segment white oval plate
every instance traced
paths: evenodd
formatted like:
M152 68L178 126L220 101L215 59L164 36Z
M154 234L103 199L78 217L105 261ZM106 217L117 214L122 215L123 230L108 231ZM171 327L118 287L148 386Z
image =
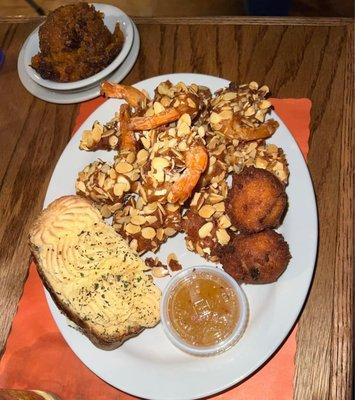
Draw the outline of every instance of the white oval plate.
M134 65L139 53L140 43L139 33L133 21L134 36L132 48L126 58L118 68L95 85L72 91L56 91L48 89L34 82L28 75L25 70L24 55L25 42L19 54L17 66L20 80L24 87L33 95L45 101L58 104L70 104L77 103L92 99L100 95L100 90L99 83L105 80L111 80L115 82L121 82L130 71Z
M275 351L287 336L295 322L305 301L312 278L317 248L317 214L315 198L309 173L302 155L294 139L280 118L273 111L272 115L281 125L270 141L283 148L289 163L290 171L290 182L287 188L289 207L284 223L279 230L289 243L292 259L286 271L276 283L265 285L243 285L250 307L250 319L243 337L233 348L218 356L207 358L199 358L183 353L172 345L164 334L161 324L152 329L148 329L138 336L127 341L119 348L113 351L104 351L97 348L83 335L68 326L66 318L59 311L47 293L47 299L55 321L68 344L85 365L101 378L115 387L138 397L156 400L189 400L214 394L232 386L247 377L266 361ZM113 153L101 151L91 153L78 150L81 133L84 129L90 129L95 120L108 121L117 110L121 100L110 99L101 106L85 121L64 151L53 173L45 200L45 207L58 196L75 193L74 184L77 174L84 166L98 158L113 160ZM147 90L152 96L154 89L159 83L168 79L175 83L180 81L208 86L213 91L225 86L230 82L211 76L192 74L172 74L151 78L136 84L138 88ZM164 243L157 256L164 261L170 252L175 252L184 267L207 263L198 256L185 248L184 234L180 234ZM158 281L159 286L164 289L168 279Z
M48 79L44 79L30 66L31 64L32 57L39 52L39 26L29 35L24 51L24 59L25 69L29 77L36 83L46 88L54 90L76 90L90 85L103 79L113 72L126 58L132 46L134 33L131 19L122 11L116 7L110 5L97 3L92 3L96 10L104 13L104 23L113 34L117 21L124 35L124 42L120 52L108 66L92 76L78 81L62 83L63 82L56 82Z

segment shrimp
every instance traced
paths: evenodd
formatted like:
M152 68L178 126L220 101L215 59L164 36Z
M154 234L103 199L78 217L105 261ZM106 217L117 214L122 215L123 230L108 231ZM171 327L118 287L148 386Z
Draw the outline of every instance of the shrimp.
M198 182L201 175L205 170L207 166L208 162L208 155L207 151L204 146L197 145L192 147L190 151L186 153L186 158L185 162L186 168L178 180L174 182L170 190L170 195L169 201L173 203L179 202L181 204L185 202L191 195L193 190Z
M101 84L101 94L107 97L114 98L123 99L131 106L137 109L145 108L148 99L144 93L134 87L120 84L111 83L108 81L106 81Z
M200 102L198 96L191 94L187 94L183 93L185 94L180 94L173 99L171 99L171 103L174 104L172 107L168 107L163 111L157 114L150 116L137 116L132 118L130 122L130 128L135 131L149 130L158 128L160 126L165 125L178 120L183 114L187 113L193 118L198 113L200 106ZM175 105L177 101L178 105Z
M275 132L279 125L277 121L273 120L269 120L256 127L255 126L251 127L252 126L241 125L239 116L235 116L234 118L221 120L218 125L218 129L216 129L227 137L233 139L237 139L243 141L250 141L269 138ZM214 124L211 124L212 129L215 130Z
M120 150L124 152L127 151L132 151L135 153L137 149L137 142L133 131L129 129L130 109L127 104L122 104L120 107L120 134L121 132L120 139Z
M169 124L169 123L177 121L183 114L187 112L187 109L181 107L180 109L174 108L169 108L157 114L152 116L132 117L129 123L129 128L135 131L151 130L163 125Z

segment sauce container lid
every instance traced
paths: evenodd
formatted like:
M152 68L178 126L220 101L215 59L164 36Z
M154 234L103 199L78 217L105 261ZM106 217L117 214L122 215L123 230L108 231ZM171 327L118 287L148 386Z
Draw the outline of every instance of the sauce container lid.
M249 315L249 308L246 296L239 284L228 274L218 267L205 266L201 265L184 269L173 277L168 284L163 295L161 307L161 321L165 332L170 341L178 348L183 351L196 356L211 356L216 355L225 351L232 347L241 337L245 331ZM197 274L203 275L203 272L210 276L213 275L225 281L234 293L238 302L239 308L239 317L231 334L221 341L209 346L195 346L182 339L173 327L172 323L170 319L168 307L170 298L181 282L186 282L190 279L194 279Z

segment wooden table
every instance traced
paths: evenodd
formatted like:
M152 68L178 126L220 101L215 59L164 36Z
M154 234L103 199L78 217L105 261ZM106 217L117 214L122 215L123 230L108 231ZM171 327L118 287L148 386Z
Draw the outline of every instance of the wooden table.
M253 80L268 83L275 97L307 97L313 101L310 146L308 164L312 175L318 203L320 236L316 270L311 290L298 327L294 398L299 400L310 399L349 399L352 385L353 271L352 262L352 182L353 38L353 21L342 19L266 19L231 18L179 19L136 19L142 42L138 61L124 82L129 84L155 75L173 72L195 72L215 75L241 82ZM28 18L20 21L0 20L0 47L5 51L6 59L0 71L0 176L1 180L0 211L0 349L4 348L28 269L29 251L27 245L27 232L32 219L41 209L47 186L55 165L70 137L78 106L50 104L35 98L22 87L17 74L17 58L21 45L40 20Z

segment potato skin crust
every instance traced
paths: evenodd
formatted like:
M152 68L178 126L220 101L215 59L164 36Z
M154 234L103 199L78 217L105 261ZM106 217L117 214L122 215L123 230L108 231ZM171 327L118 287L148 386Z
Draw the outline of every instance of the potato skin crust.
M219 247L218 252L219 259L227 273L240 282L256 284L262 284L275 282L285 270L291 258L288 245L283 236L270 229L261 232L249 235L242 234L234 236L228 245Z
M232 186L228 193L226 211L234 226L243 233L250 233L259 232L267 228L275 228L279 226L286 209L287 203L287 198L283 184L269 171L252 167L247 167L239 174L233 175L233 181Z

